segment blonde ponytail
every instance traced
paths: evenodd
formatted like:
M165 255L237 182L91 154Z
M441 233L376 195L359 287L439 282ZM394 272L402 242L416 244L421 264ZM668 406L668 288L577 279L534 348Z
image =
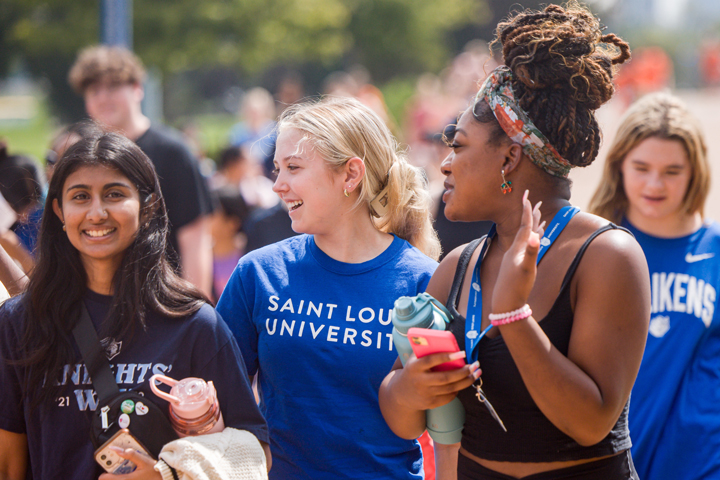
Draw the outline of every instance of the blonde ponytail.
M376 114L356 100L349 98L327 98L319 102L310 102L292 106L285 111L278 122L278 130L293 128L303 132L309 144L331 167L340 168L352 157L361 158L365 165L365 175L358 187L359 191L358 205L365 204L372 214L375 227L381 231L394 234L406 240L429 257L438 260L440 253L440 244L436 233L433 228L430 210L431 200L426 180L420 169L410 165L388 128ZM381 207L372 208L379 203Z
M432 203L425 178L421 170L409 164L403 156L398 156L394 168L390 169L387 214L375 219L375 225L379 230L394 233L398 236L407 240L430 257L437 260L441 253L439 240L433 227L429 212Z

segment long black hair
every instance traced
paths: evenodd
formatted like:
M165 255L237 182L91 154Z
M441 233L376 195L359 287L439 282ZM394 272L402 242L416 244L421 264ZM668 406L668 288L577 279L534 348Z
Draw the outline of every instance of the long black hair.
M21 363L29 369L28 389L35 405L53 397L52 388L40 388L46 380L58 379L64 365L76 361L70 334L78 318L80 304L87 290L87 275L77 250L70 242L59 218L54 214L52 206L55 199L62 209L62 190L67 177L82 167L99 166L111 168L123 174L138 190L140 198L140 226L135 239L127 249L113 280L113 300L100 334L129 339L140 329L145 329L149 309L167 317L178 318L193 314L208 300L191 284L175 274L166 257L166 239L168 228L168 217L153 164L137 145L123 136L105 131L92 124L84 132L84 137L68 149L57 163L48 191L37 247L37 260L24 299L26 316L24 324L22 343L24 354Z

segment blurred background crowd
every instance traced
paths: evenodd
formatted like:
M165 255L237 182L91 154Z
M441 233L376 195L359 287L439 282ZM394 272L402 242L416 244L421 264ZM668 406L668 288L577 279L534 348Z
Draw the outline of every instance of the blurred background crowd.
M445 252L486 232L487 224L452 224L444 218L441 196L444 181L438 166L449 151L442 141L442 132L469 103L481 80L497 65L491 55L493 28L511 9L536 8L548 2L490 0L229 0L135 2L103 0L4 0L0 8L0 162L0 243L27 270L32 267L34 242L46 183L55 161L79 134L68 126L88 116L83 97L73 92L67 75L82 49L100 42L107 33L105 7L122 4L131 19L121 37L144 63L142 113L154 124L167 124L180 132L210 193L210 207L203 211L212 240L200 248L212 249L212 283L203 287L217 299L235 264L244 253L293 235L286 210L272 190L275 120L288 105L319 95L352 96L379 113L406 148L413 163L424 168L435 200L436 225ZM624 110L632 101L647 92L671 88L705 124L711 164L716 162L720 139L711 133L720 123L720 3L715 0L594 0L588 5L607 27L630 42L634 56L617 77L618 96L597 112L608 145ZM573 203L585 208L599 180L604 158L602 149L598 161L588 168L573 170ZM706 213L717 219L720 195L713 189Z

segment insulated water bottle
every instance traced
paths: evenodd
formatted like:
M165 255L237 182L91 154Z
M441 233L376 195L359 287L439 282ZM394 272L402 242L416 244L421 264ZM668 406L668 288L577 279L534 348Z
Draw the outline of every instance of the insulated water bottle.
M452 316L446 308L430 295L426 293L422 293L414 297L401 297L396 300L391 315L393 326L393 341L403 366L413 352L406 332L411 328L425 328L439 330L446 330ZM454 398L451 402L440 407L426 411L426 426L429 434L433 441L442 444L452 444L460 442L465 418L465 410L458 398Z
M150 379L150 385L153 392L159 397L169 402L169 415L172 426L180 437L199 435L220 432L224 429L224 423L219 405L215 388L212 381L207 382L199 378L189 377L179 381L163 375L155 374ZM156 385L156 380L172 387L169 394L162 391Z

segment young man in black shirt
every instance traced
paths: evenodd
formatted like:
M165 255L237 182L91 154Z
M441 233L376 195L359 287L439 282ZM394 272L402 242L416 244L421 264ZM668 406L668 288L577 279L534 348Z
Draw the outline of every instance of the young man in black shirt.
M167 208L170 224L168 241L171 247L171 255L184 278L188 279L209 296L211 292L212 272L212 251L209 220L212 206L207 185L198 168L198 163L177 132L163 126L151 125L150 120L141 112L141 104L144 94L142 83L145 77L145 71L140 61L132 52L120 47L96 46L82 51L69 73L69 82L76 91L83 96L87 113L94 120L123 134L136 142L152 161L156 169Z

